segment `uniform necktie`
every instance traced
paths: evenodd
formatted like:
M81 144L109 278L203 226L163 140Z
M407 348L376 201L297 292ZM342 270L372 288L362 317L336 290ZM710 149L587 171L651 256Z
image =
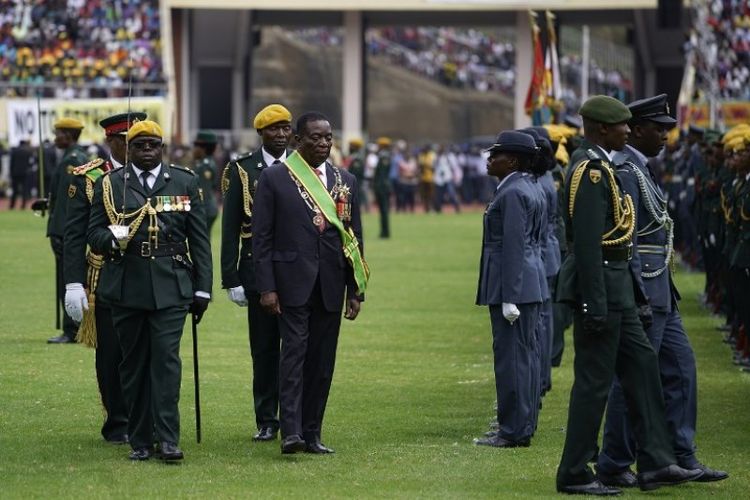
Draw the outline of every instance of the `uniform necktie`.
M143 186L146 193L149 193L150 189L148 182L148 180L151 174L147 171L143 171L140 175L142 183Z
M320 213L315 217L319 217L319 223L315 225L318 227L319 232L324 232L327 226L327 223L324 216ZM323 177L322 179L323 174L320 170L316 169L314 169L314 170L321 180L322 181L323 181Z

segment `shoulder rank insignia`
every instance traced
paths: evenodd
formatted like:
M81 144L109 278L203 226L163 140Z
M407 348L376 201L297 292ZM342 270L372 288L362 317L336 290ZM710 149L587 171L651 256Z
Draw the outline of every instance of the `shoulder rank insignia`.
M230 182L230 165L227 165L224 169L222 174L221 183L221 189L222 195L226 194L229 188Z
M592 183L596 184L596 183L600 182L602 175L602 174L601 170L595 169L589 169L589 177Z
M73 198L75 196L77 189L75 185L71 184L70 183L68 190L68 194L69 198Z
M99 158L87 163L74 168L72 172L73 175L83 175L92 170L102 165L105 161L100 158Z

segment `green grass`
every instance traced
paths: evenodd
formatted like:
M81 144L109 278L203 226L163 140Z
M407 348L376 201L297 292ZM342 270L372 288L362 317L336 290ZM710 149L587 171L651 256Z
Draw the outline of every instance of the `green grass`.
M200 328L203 444L195 444L193 382L190 334L183 338L182 447L187 457L182 465L168 466L158 462L130 463L126 448L106 445L99 436L102 415L95 380L93 351L80 346L48 346L44 340L53 334L53 258L44 234L45 221L26 213L0 212L0 498L75 497L354 498L534 498L555 496L555 472L562 448L569 389L572 379L572 351L567 349L562 367L553 371L553 390L545 399L537 434L529 449L498 450L475 447L471 440L485 431L493 412L494 390L488 310L474 305L481 233L481 214L394 216L391 241L377 240L377 218L365 217L366 253L373 274L360 318L342 328L336 371L322 438L338 452L334 456L281 455L277 444L254 444L249 440L255 428L251 394L251 367L244 310L230 304L218 282L218 226L214 233L215 298ZM719 321L698 308L695 298L702 285L702 275L681 273L677 279L684 296L682 311L699 362L699 457L711 466L728 470L732 478L721 483L664 488L647 496L746 498L750 481L748 374L739 373L714 327Z

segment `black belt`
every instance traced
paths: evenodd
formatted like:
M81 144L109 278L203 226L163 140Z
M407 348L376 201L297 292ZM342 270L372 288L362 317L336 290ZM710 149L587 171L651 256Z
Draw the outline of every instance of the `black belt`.
M602 247L602 256L604 260L621 261L630 261L632 258L632 244L624 247Z
M144 241L142 242L130 242L126 248L126 253L146 258L151 257L160 257L187 254L187 245L183 242L159 243L158 246L154 246L151 242Z

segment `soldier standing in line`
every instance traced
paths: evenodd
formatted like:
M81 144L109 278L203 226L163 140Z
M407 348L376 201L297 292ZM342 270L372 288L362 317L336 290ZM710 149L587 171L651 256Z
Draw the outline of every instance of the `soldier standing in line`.
M83 123L73 118L61 118L54 124L55 134L55 146L64 152L49 186L49 215L47 232L56 261L57 285L58 298L62 301L64 296L64 282L63 271L64 247L63 242L67 217L67 206L68 198L72 198L75 194L70 191L74 169L87 162L87 156L85 150L78 143L81 132L84 127ZM63 334L48 339L46 343L57 344L74 343L78 327L76 323L65 311L63 317Z
M559 273L557 295L559 300L570 303L575 309L574 322L575 362L564 450L557 473L557 491L570 494L615 495L622 490L606 486L596 479L587 463L596 455L599 430L613 378L616 374L622 384L638 446L638 484L643 491L696 479L704 473L699 469L686 470L678 466L667 427L656 355L646 336L638 316L632 275L628 265L632 252L632 235L635 228L634 207L630 196L621 194L608 151L624 149L630 130L627 124L632 112L618 100L605 96L595 96L588 99L579 110L584 122L584 138L579 149L573 154L565 192L566 234L572 244Z
M280 335L276 316L269 314L261 307L259 291L256 284L255 269L252 256L252 225L253 203L260 174L269 166L284 163L289 152L288 147L292 135L291 120L293 115L281 104L272 104L261 110L254 119L254 125L263 145L254 152L242 155L225 167L222 177L223 204L221 257L222 287L226 289L230 300L239 306L248 308L248 329L253 369L253 399L258 432L253 437L253 441L271 441L276 439L279 428L279 373Z
M65 288L65 311L80 325L77 340L95 349L95 366L99 389L106 416L101 433L107 442L115 444L127 443L128 415L121 384L119 366L122 360L122 351L113 325L110 307L96 293L104 257L94 252L86 252L87 232L95 183L108 171L121 168L126 163L126 133L132 122L146 119L146 113L121 113L104 119L99 124L104 129L106 137L105 141L110 151L110 157L105 160L100 158L74 169L70 184L64 240L63 265Z
M154 121L145 120L135 124L128 130L129 153L128 166L109 172L95 187L88 232L88 242L92 250L105 256L98 291L102 299L110 303L113 322L123 353L120 372L129 415L128 432L131 451L129 459L141 461L157 456L166 461L183 460L183 452L179 449L180 425L178 405L182 373L179 351L186 315L190 312L195 322L199 322L208 306L212 283L211 252L203 204L197 175L189 169L163 163L162 128Z
M390 237L389 215L391 190L391 183L389 178L392 161L391 140L386 137L381 137L377 139L378 153L378 162L375 168L373 180L373 189L378 206L380 215L380 232L379 237L386 239Z
M633 238L634 251L630 266L636 285L649 302L642 307L641 316L652 316L643 323L648 338L658 356L668 427L674 442L674 452L680 466L687 469L700 469L704 472L696 481L703 482L720 480L729 477L726 472L714 470L700 463L695 456L695 442L697 411L697 379L695 357L682 323L676 303L680 297L672 281L670 269L673 247L672 220L668 213L664 194L656 182L647 159L657 156L665 143L667 131L677 123L669 114L666 93L631 103L628 107L633 115L629 123L631 135L625 148L614 155L623 192L631 196L636 212L636 227ZM605 486L636 487L637 481L630 468L635 459L635 444L630 427L621 386L616 379L609 397L602 448L597 461L597 477Z
M198 175L200 188L202 191L205 207L207 222L207 226L210 236L212 227L218 215L218 208L217 195L219 178L216 164L213 158L217 145L217 139L216 134L210 131L199 131L193 144L193 170Z
M538 149L531 136L517 131L505 131L499 134L494 145L488 151L487 174L499 178L499 184L484 216L483 239L476 304L489 306L492 329L495 379L496 385L498 429L475 441L477 445L505 448L529 446L537 424L540 396L540 379L536 332L539 320L539 311L545 290L543 290L544 274L533 247L539 235L543 209L541 200L527 173L530 168Z

